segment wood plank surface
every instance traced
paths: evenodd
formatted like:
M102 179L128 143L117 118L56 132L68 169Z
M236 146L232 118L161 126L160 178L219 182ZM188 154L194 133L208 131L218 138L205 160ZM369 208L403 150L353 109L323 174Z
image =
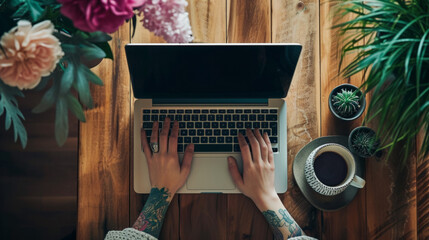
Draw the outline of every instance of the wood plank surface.
M341 54L342 40L340 37L337 29L332 29L332 26L346 20L345 18L341 19L337 16L334 16L334 6L335 2L320 1L320 31L321 61L321 98L320 102L321 122L321 136L332 135L343 135L347 136L352 129L358 126L362 123L363 117L357 119L349 122L340 120L330 112L328 102L329 95L332 89L341 84L345 83L349 83L357 86L361 86L362 74L358 74L348 79L342 78L339 74L339 66ZM366 239L366 189L373 183L369 180L364 189L359 191L354 200L347 206L339 211L331 212L320 212L321 224L322 231L320 237L322 239L330 239L334 236L338 239ZM344 60L343 64L347 64L353 57L348 55Z
M228 209L227 202L227 196L222 194L183 194L179 196L180 220L180 239L196 239L219 240L228 239L226 231L227 227L227 213ZM194 38L194 42L221 43L226 41L226 0L190 0L188 8L189 15Z
M334 236L341 239L416 239L416 218L415 156L410 156L409 163L404 169L397 159L393 158L389 160L372 158L366 160L366 178L367 183L364 189L360 190L355 199L345 208L335 212L323 213L322 239L329 239ZM336 86L342 83L350 83L357 86L361 85L363 77L361 73L345 80L338 75L338 68L340 60L340 50L342 41L336 29L331 29L332 26L346 20L345 18L340 19L333 15L333 2L323 2L320 7L321 17L321 68L326 70L321 72L321 84L322 94L321 98L322 130L322 135L329 135L336 134L347 135L355 127L359 126L362 122L363 117L350 122L344 122L335 118L330 112L327 101L330 91ZM354 55L350 55L345 58L344 64L349 63ZM369 127L376 128L376 124L372 123ZM367 102L371 97L367 96Z
M294 179L292 169L294 157L302 147L319 136L320 122L319 108L320 102L320 90L319 21L319 0L313 0L302 2L293 0L272 0L272 39L274 43L300 43L303 47L301 54L289 92L286 98L288 115L287 119L288 123L288 191L281 197L285 206L308 236L318 236L319 231L319 223L317 219L317 211L304 197L300 191Z
M250 1L244 0L227 0L227 43L271 43L271 1L269 0Z
M193 43L222 43L226 42L226 0L189 0L187 9L189 16L194 38Z
M417 163L416 175L417 187L416 185L417 197L417 235L419 239L429 239L429 193L428 189L429 183L429 156L428 158L423 159ZM423 131L418 135L417 142L417 146L418 146L417 150L418 152L423 141Z
M346 208L333 212L322 212L317 210L306 201L293 179L292 166L295 154L305 145L316 137L337 134L346 135L362 122L362 117L352 122L344 122L337 119L329 112L328 95L335 86L346 82L359 86L362 80L362 74L345 80L338 76L341 42L338 33L330 27L344 20L333 16L333 2L321 0L188 0L188 10L195 42L262 43L298 42L304 46L289 93L286 99L288 111L288 191L280 197L285 206L307 234L322 239L429 239L429 160L416 162L417 151L408 159L405 168L400 163L400 159L371 158L366 160L366 185ZM74 117L70 118L70 137L62 148L57 147L54 139L53 112L31 116L25 123L30 135L27 148L24 152L18 144L12 144L12 133L0 130L1 201L0 238L5 239L40 238L49 239L79 239L102 239L109 230L122 229L132 225L142 208L147 196L134 193L133 185L133 161L132 122L134 98L132 92L124 47L127 42L157 43L166 41L145 30L138 21L135 37L131 39L130 24L125 24L112 37L111 46L116 60L105 60L93 70L105 82L103 87L91 86L95 109L86 110L87 123L77 124ZM167 212L160 239L221 239L272 239L271 229L251 200L239 194L189 194L175 196ZM27 93L29 98L19 102L27 117L34 100L41 97L36 93ZM77 233L73 232L77 212ZM420 135L416 141L421 144L422 140ZM352 59L348 55L346 63ZM4 121L0 121L0 127L4 125Z
M335 86L347 82L359 86L362 79L361 74L346 80L338 77L341 38L330 27L340 20L332 17L332 3L318 0L262 0L258 1L238 0L188 0L188 10L195 42L226 42L230 43L245 42L298 42L304 46L289 93L286 99L288 107L288 192L280 197L286 207L307 234L323 239L405 239L428 238L429 197L427 187L429 171L429 162L415 164L415 158L410 158L407 168L399 168L396 162L373 158L366 161L366 186L347 207L339 211L326 213L318 211L306 201L293 179L292 166L294 157L301 147L317 137L336 134L347 135L351 129L361 124L362 118L351 122L343 122L333 117L328 108L328 95ZM133 191L132 125L133 101L123 45L131 40L128 25L113 35L112 45L116 58L114 62L106 60L99 66L97 72L106 84L103 88L94 88L96 108L87 112L88 123L81 124L79 152L79 202L78 239L100 239L108 230L128 227L134 222L142 208L147 195L138 195ZM167 213L160 239L272 239L272 233L264 218L249 199L239 194L188 194L174 197ZM156 43L165 41L142 28L140 21L132 42Z
M172 200L168 210L166 214L161 233L160 234L159 239L179 239L178 233L180 224L179 220L179 203L178 201L179 197L175 196ZM130 226L134 223L141 211L148 197L148 194L137 194L134 190L134 184L133 155L130 155L130 214ZM137 18L138 21L134 36L131 40L132 43L165 43L164 39L155 35L144 28L142 26L141 20L143 19L143 15ZM134 101L136 100L133 95L131 85L130 87L131 117L134 113ZM131 121L131 125L130 129L131 133L134 126L133 125L133 121ZM130 153L133 153L133 145L131 145ZM131 141L133 144L133 137L131 136Z
M271 0L256 1L238 0L228 0L227 7L227 39L228 43L271 43ZM229 239L272 239L272 233L270 228L263 216L250 199L241 194L230 194L228 197L228 221L227 230Z
M416 167L415 156L411 156L406 166L402 167L400 159L393 157L388 160L384 159L377 160L373 158L367 160L367 165L366 178L368 182L366 189L367 233L368 239L417 239L417 234L416 173Z
M129 226L129 188L130 184L129 177L130 171L129 167L130 151L130 82L125 55L124 45L129 42L129 25L123 25L116 33L112 34L113 39L110 43L114 56L114 61L104 59L100 65L93 70L105 82L103 87L91 87L94 100L94 108L85 111L87 122L80 124L79 145L79 180L78 184L79 194L78 206L77 239L102 239L108 230L121 229Z
M207 195L188 194L174 197L167 213L161 234L160 239L199 239L225 239L225 235L222 230L226 225L226 196L213 194ZM194 42L225 42L226 38L226 20L225 1L188 1L189 4L187 8L194 36ZM131 185L130 217L130 221L134 221L141 209L147 196L136 195ZM138 27L132 42L137 43L141 42L150 43L166 42L161 38L157 37L145 29Z
M20 143L14 143L12 129L5 131L4 114L0 118L0 239L74 239L76 235L77 205L77 181L78 159L77 153L78 145L78 123L76 118L70 114L69 123L69 137L64 145L60 147L56 144L54 132L55 108L40 114L35 114L30 111L40 102L44 92L25 91L25 98L19 98L19 107L25 117L24 124L28 133L28 144L23 150Z

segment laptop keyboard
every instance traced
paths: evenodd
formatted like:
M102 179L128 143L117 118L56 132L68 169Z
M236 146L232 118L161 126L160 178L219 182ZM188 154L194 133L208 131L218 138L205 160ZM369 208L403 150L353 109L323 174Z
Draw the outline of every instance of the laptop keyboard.
M146 132L149 143L152 132L153 121L159 121L159 129L161 130L164 121L166 117L179 122L178 152L183 152L187 145L191 143L195 145L194 152L240 152L237 136L239 131L246 137L246 128L259 128L262 133L267 133L273 146L273 152L278 152L278 110L275 108L265 108L261 109L247 108L237 108L229 109L225 108L213 109L157 109L154 108L150 109L142 109L143 119L142 127ZM174 122L171 122L171 129Z

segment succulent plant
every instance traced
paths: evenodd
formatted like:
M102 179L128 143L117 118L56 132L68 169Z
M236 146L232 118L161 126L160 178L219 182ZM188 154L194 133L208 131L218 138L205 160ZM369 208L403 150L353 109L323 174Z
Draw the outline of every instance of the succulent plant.
M359 98L356 91L341 89L341 92L336 93L333 97L332 100L332 104L338 113L339 114L346 117L352 115L357 112L360 107Z
M375 154L379 144L379 142L377 141L375 133L372 131L357 131L352 137L351 144L354 151L363 157L369 157Z

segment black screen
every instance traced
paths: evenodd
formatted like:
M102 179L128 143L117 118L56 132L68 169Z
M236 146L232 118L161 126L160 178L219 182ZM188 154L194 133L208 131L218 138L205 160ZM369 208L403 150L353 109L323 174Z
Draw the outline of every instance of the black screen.
M197 44L181 45L146 45L130 44L125 47L135 98L280 98L286 96L302 47L298 45L230 45L226 44L216 45L201 45Z

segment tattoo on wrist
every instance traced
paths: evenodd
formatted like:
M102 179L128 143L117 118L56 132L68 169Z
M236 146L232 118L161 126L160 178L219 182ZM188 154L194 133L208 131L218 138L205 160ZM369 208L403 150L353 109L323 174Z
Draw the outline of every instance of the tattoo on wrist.
M275 211L271 210L269 210L262 212L263 215L266 219L272 228L275 239L284 239L284 237L282 233L281 228L286 228L290 234L286 237L290 237L301 236L302 234L302 230L287 211L286 209L279 209L278 212L280 214L281 218L279 218L279 216Z
M133 226L136 230L143 231L157 238L158 238L161 229L165 214L168 208L169 204L168 200L170 196L168 189L164 188L158 189L160 188L152 187L149 197L142 211Z

